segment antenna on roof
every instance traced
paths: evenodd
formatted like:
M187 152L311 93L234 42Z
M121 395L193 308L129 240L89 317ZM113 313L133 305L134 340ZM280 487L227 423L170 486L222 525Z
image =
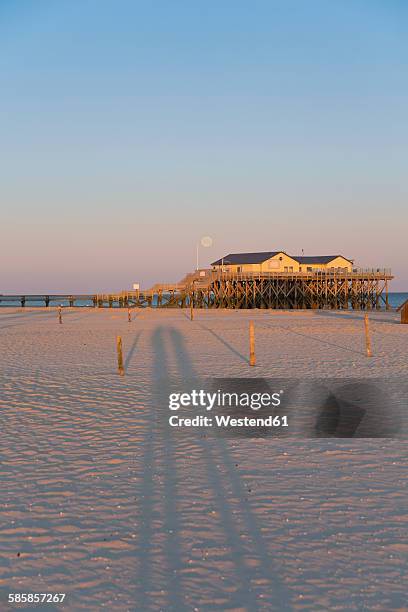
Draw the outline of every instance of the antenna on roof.
M302 257L304 254L304 250L302 247Z

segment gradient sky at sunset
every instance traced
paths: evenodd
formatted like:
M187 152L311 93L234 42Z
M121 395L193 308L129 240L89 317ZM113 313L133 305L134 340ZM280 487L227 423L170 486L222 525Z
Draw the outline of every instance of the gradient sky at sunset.
M0 293L121 290L139 280L145 288L154 282L176 280L195 267L195 245L202 235L212 235L215 245L200 252L202 266L228 252L283 249L292 254L343 254L362 266L392 267L396 275L392 290L408 290L408 118L408 3L404 0L289 0L194 2L186 0L143 2L127 0L0 0L0 138L1 256Z

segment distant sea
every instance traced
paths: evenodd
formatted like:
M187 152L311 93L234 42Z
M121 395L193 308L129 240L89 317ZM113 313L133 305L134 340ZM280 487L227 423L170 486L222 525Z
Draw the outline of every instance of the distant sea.
M389 303L392 308L396 308L408 299L408 292L389 292ZM79 300L75 302L75 307L86 307L93 306L92 300ZM14 302L0 301L0 307L20 307L20 302ZM31 301L26 304L27 307L45 307L44 301L32 302ZM65 307L69 306L68 300L61 300L60 305ZM56 302L52 302L50 306L55 308L58 304ZM153 301L153 306L157 305ZM115 307L119 307L116 304Z
M408 298L408 292L390 292L389 295L389 303L391 307L396 308L406 301Z

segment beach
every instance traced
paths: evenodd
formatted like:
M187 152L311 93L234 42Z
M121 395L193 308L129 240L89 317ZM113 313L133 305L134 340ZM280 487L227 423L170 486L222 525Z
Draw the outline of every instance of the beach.
M403 438L318 439L230 438L172 433L161 422L164 398L174 380L296 377L300 379L350 378L375 379L406 379L408 326L400 325L397 312L369 312L372 357L367 358L363 314L357 311L195 310L192 322L187 309L132 309L129 323L126 309L64 308L60 325L56 308L2 308L0 314L1 350L1 387L0 402L2 475L0 549L0 598L11 592L66 592L66 600L57 608L71 610L258 610L406 610L407 540L406 442ZM252 319L255 327L256 367L249 367L248 326ZM125 375L117 375L116 336L122 337Z

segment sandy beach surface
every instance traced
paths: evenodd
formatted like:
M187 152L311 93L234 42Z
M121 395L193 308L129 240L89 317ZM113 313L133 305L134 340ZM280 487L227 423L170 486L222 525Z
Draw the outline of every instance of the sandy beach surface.
M172 379L196 380L202 377L353 377L406 379L408 364L408 326L398 325L399 315L390 311L370 313L373 358L366 357L362 313L314 311L196 311L194 321L182 310L134 310L129 324L126 309L64 309L61 326L55 309L5 308L0 310L1 366L0 610L17 609L7 604L7 593L66 593L64 605L48 604L44 609L162 611L407 610L408 539L407 446L405 439L307 439L235 438L170 434L161 424L163 395ZM255 322L257 366L248 367L248 320ZM122 335L126 375L121 378L116 372L115 335Z

